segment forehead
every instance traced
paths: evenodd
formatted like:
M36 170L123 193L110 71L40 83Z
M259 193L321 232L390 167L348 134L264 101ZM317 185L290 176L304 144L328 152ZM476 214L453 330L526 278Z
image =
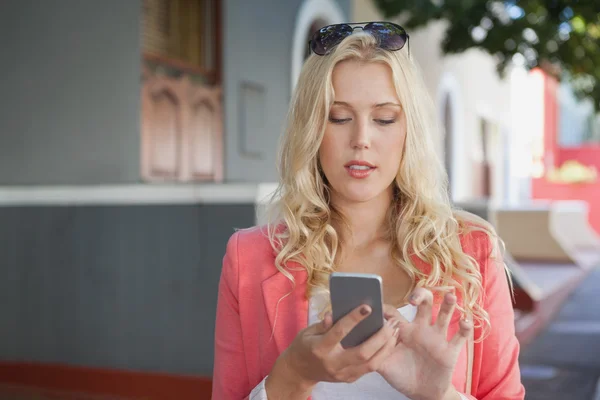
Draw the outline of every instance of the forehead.
M368 103L399 102L395 87L391 68L387 64L380 62L365 62L354 60L347 60L339 63L335 66L332 75L332 84L335 95L335 101L341 101L349 103Z

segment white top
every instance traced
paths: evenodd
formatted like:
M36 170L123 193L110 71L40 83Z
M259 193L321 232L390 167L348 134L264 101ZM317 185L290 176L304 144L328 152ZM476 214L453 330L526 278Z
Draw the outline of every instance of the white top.
M341 383L319 382L312 391L312 400L411 400L397 391L387 383L380 374L376 372L372 372L364 375L356 381L352 383ZM320 321L318 316L319 310L319 299L312 297L309 303L308 324L310 325ZM252 391L249 397L252 400L268 400L264 385L266 376ZM416 315L417 308L410 304L398 309L402 316L409 321L413 321ZM460 393L461 399L468 400L466 396Z

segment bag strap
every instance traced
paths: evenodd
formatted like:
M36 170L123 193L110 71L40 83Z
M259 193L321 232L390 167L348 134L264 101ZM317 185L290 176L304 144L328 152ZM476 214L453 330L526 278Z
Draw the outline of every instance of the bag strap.
M466 375L465 392L467 395L471 395L472 387L473 358L474 348L474 329L471 329L470 334L467 340L467 360ZM467 311L467 317L472 325L473 324L471 312Z

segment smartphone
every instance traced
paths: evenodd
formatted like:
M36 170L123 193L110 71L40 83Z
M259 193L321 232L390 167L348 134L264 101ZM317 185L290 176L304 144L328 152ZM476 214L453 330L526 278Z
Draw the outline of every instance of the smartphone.
M384 323L383 304L382 279L379 275L374 274L333 272L330 276L329 280L333 322L334 324L351 311L363 304L370 306L372 311L370 315L359 323L341 342L342 346L346 348L358 346L382 328Z

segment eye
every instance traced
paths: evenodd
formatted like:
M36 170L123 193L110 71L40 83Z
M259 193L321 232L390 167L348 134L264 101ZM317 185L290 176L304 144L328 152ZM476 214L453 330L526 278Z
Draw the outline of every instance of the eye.
M332 123L337 124L343 124L347 122L351 121L351 118L345 118L339 119L331 117L329 117L329 121Z
M389 125L394 123L397 121L394 119L377 119L375 120L378 124L383 125Z

